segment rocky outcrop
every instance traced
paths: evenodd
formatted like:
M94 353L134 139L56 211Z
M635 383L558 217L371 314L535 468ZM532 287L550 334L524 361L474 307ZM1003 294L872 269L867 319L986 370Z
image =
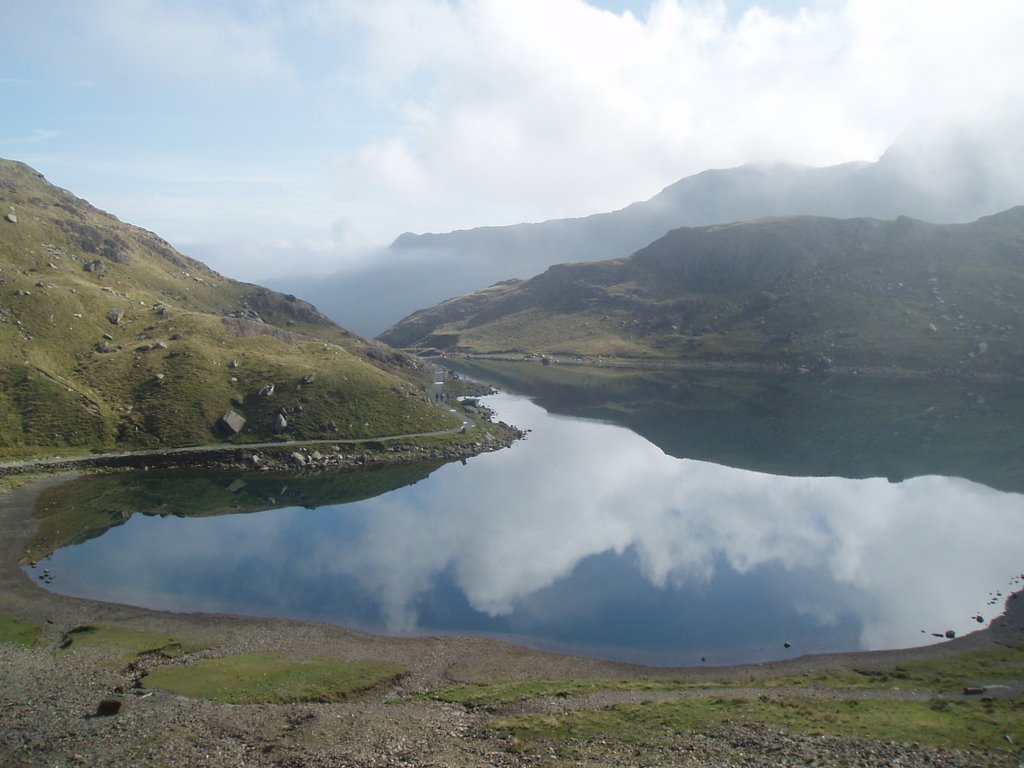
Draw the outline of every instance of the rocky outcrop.
M224 414L218 422L218 426L222 432L231 435L239 434L243 429L246 423L246 419L236 412L232 410Z

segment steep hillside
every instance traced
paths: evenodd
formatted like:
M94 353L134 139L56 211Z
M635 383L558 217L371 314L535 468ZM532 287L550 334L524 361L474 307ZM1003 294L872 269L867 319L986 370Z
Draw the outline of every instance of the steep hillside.
M1024 372L1024 341L1018 296L1024 295L1024 210L1023 206L964 225L938 225L902 218L892 221L787 217L708 227L677 229L626 259L558 265L529 280L507 282L411 315L379 338L397 347L484 353L510 352L568 356L645 358L672 361L778 364L798 366L900 367L905 369L1004 372Z
M447 415L426 401L424 372L416 361L348 333L304 301L254 285L233 281L186 257L152 233L123 223L50 183L21 162L0 161L0 456L36 455L88 449L135 448L204 444L227 438L242 442L263 439L381 436L453 427ZM232 410L246 421L232 420L237 434L220 419Z

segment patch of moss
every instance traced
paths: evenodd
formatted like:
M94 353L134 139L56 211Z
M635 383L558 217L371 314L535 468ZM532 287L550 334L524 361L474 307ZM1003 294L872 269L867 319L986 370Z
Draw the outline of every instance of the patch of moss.
M111 657L116 662L121 663L134 660L147 654L156 654L166 658L174 658L203 649L205 645L194 640L128 628L111 624L89 624L76 627L67 633L61 645L61 649L92 650Z
M29 622L20 621L9 614L0 614L0 643L11 643L26 646L34 645L40 636L42 629L39 625Z
M507 718L494 722L493 731L529 744L599 739L627 745L635 749L654 748L670 745L681 734L731 723L773 725L793 733L819 734L908 743L914 742L949 748L978 747L1002 752L1012 748L1004 737L1009 735L1015 744L1024 739L1024 702L933 702L868 700L839 700L799 697L761 697L694 697L662 703L625 704L595 711L580 711L562 715L532 715Z
M407 668L394 664L366 661L350 661L333 658L292 659L280 654L241 654L205 660L186 666L160 668L145 678L145 687L161 689L189 697L235 704L307 702L334 702L352 699L392 681L407 672Z

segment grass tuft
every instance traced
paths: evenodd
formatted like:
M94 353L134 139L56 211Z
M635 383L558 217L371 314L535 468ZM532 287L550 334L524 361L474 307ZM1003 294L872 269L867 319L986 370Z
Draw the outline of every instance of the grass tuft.
M188 666L162 668L145 677L145 685L189 697L234 704L316 702L336 702L352 699L387 684L407 672L407 668L394 664L366 661L353 661L331 658L292 659L280 654L240 654L201 661Z
M0 614L0 643L10 643L25 646L33 646L41 635L42 629L39 625L29 622L20 621L12 616L5 614Z
M145 655L156 654L165 658L177 658L204 648L204 644L195 641L162 634L137 630L110 624L86 624L74 628L67 633L61 646L62 649L91 650L112 656L117 663L131 661Z

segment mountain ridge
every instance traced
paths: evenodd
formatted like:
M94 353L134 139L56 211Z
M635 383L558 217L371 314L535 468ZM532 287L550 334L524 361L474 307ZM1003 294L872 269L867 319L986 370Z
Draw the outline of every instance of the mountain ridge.
M820 167L778 163L754 163L727 169L709 169L677 180L650 198L615 210L567 219L458 230L449 233L401 234L390 246L375 253L373 261L360 271L306 279L296 277L271 281L276 288L301 294L316 303L324 312L366 335L378 334L412 312L505 279L527 279L558 263L603 260L628 256L675 228L733 222L768 216L813 215L837 218L866 217L889 219L902 215L938 223L968 222L1024 202L1024 150L1008 126L1024 122L1008 120L997 128L921 126L899 139L875 161L855 161Z
M1024 339L1018 326L1021 307L1016 295L1024 286L1024 205L965 224L934 224L904 217L888 220L867 218L775 217L695 228L679 227L627 258L555 265L529 280L507 281L412 314L379 337L397 347L480 354L505 352L586 357L615 357L670 361L720 361L811 366L823 361L849 367L897 366L916 370L1023 371Z

